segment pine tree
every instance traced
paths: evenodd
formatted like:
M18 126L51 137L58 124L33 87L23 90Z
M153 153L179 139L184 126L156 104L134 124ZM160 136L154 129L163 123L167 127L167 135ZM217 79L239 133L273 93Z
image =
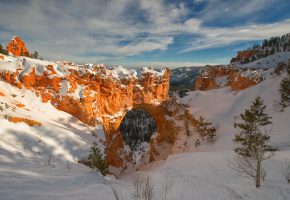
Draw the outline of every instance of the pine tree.
M280 99L281 111L284 111L284 108L287 107L290 101L290 59L286 68L287 73L287 77L283 78L280 84L280 90L279 88L280 95Z
M235 123L236 127L240 129L240 132L235 136L234 141L240 145L233 150L242 158L247 161L243 163L251 164L251 166L255 166L253 170L256 172L254 176L257 188L260 187L261 174L263 170L262 167L262 161L266 159L265 154L266 150L272 149L268 143L270 138L271 137L261 131L260 128L273 123L270 121L271 117L265 112L266 106L261 98L262 97L257 97L254 101L250 107L250 109L246 109L244 113L240 114L242 121L241 123Z
M275 50L273 46L270 53L270 55L273 55L275 52Z
M281 74L285 69L287 66L284 62L279 62L278 64L274 69L273 74L278 76L281 75Z
M29 51L28 53L27 51L23 53L23 56L27 57L31 57L31 54L30 56Z
M9 55L8 54L7 50L4 49L1 43L0 46L0 53L5 55Z
M108 167L104 159L103 158L99 148L97 144L95 143L94 142L90 150L90 154L89 154L87 162L88 162L90 168L97 169L99 170L102 175L106 175L108 172Z
M200 116L199 122L198 123L197 130L199 133L202 139L203 140L214 141L216 134L215 135L216 129L216 128L212 126L211 127L212 123L208 122L205 121L203 117Z
M132 151L136 151L140 146L142 142L150 142L151 137L152 135L156 130L157 129L155 121L149 113L141 109L134 109L128 112L127 112L120 125L119 130L122 135L124 141L126 145L128 145Z
M31 57L35 59L38 59L39 57L39 53L37 51L33 51L35 52L31 54Z

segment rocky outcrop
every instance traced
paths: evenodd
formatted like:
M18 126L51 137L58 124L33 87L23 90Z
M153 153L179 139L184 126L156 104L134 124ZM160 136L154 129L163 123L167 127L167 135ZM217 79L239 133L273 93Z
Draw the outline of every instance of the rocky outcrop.
M191 115L184 111L179 113L178 103L173 105L169 100L168 92L170 71L166 69L158 72L147 68L138 71L130 70L120 67L113 69L107 69L104 65L91 66L93 65L77 66L65 65L31 59L22 57L15 60L13 67L0 69L0 77L7 82L14 85L19 88L25 88L35 92L41 98L43 102L49 102L58 109L69 113L83 122L89 125L102 125L106 134L106 159L109 164L118 167L125 167L125 161L131 157L124 152L124 144L119 129L120 123L128 110L136 108L140 108L150 113L156 122L158 135L151 141L150 158L151 161L159 159L158 152L158 145L162 143L174 144L178 132L180 128L175 122ZM191 117L194 122L194 117Z
M6 48L8 52L14 55L14 56L18 56L29 55L29 52L25 45L24 41L19 37L18 36L14 36L12 40L11 39L9 43L8 43Z
M14 117L11 116L7 117L8 121L15 123L25 123L30 126L41 126L41 123L35 120L30 119L21 117Z
M241 61L246 60L257 54L259 52L256 50L246 50L244 51L238 51L237 56L232 58L231 61L231 63L236 62L237 62Z
M193 89L200 90L207 90L214 89L226 86L229 86L232 90L239 91L237 90L242 90L255 85L261 81L262 79L261 74L262 70L260 69L240 69L227 66L213 66L201 70L200 74L197 78L195 82L195 88Z
M15 105L19 108L25 108L25 105L21 103L19 103Z

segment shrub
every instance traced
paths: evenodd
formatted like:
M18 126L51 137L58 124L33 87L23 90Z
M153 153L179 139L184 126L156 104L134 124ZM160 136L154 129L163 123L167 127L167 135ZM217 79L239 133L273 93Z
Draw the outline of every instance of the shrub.
M103 157L97 144L95 143L94 142L90 150L90 153L86 162L90 168L94 169L98 169L103 176L107 174L108 172L108 168L107 164L103 158Z
M202 139L202 140L206 140L212 142L215 140L215 135L216 137L215 131L216 133L216 129L213 125L212 127L212 123L208 122L207 123L203 117L200 117L199 121L198 122L197 130L200 135Z

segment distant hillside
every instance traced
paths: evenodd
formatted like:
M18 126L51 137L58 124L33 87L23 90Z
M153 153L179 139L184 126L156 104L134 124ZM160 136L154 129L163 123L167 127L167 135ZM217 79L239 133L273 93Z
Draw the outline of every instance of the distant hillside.
M242 51L238 51L237 56L231 59L231 63L247 64L248 63L253 62L262 58L282 52L290 52L290 33L287 34L280 37L271 37L270 39L266 39L261 43L263 44L255 44L251 47L249 49Z
M178 91L183 90L191 90L193 87L195 80L199 73L200 69L200 67L182 67L174 69L173 69L169 72L171 72L170 79L170 92Z

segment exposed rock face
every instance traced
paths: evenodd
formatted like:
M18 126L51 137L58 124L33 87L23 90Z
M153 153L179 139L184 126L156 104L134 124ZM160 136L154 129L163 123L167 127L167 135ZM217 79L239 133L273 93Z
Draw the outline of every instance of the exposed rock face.
M53 63L38 61L28 58L19 58L15 60L13 67L0 69L0 78L19 88L26 88L33 91L41 98L43 102L49 102L57 108L61 110L69 113L85 123L91 125L102 125L106 134L106 159L109 164L114 166L121 167L125 166L125 160L130 159L123 153L124 144L119 129L120 124L127 111L133 108L140 108L150 113L156 122L158 135L151 142L150 161L158 159L158 145L165 142L171 144L175 142L176 136L180 127L175 124L175 120L182 120L182 116L189 117L188 113L178 111L178 104L173 105L169 101L169 95L168 97L170 71L167 69L159 72L149 69L144 69L138 73L132 70L127 70L121 67L111 70L102 65L94 66L89 65L85 66L76 66L60 65ZM191 117L194 123L194 118Z
M238 51L237 56L231 59L231 63L234 62L243 61L241 60L247 59L254 55L258 53L258 51L254 50L246 50L244 51Z
M41 126L41 123L35 120L30 119L26 118L18 117L9 117L7 118L10 122L17 123L21 123L21 122L25 123L30 126Z
M229 87L233 90L242 90L255 85L261 81L262 79L260 75L261 71L262 70L241 69L230 67L218 66L214 66L202 70L200 74L197 78L195 84L195 89L200 90L207 90L214 89L226 86L231 86Z
M16 36L14 36L12 40L8 43L6 48L8 52L12 53L15 56L21 56L27 54L29 54L29 52L25 45L25 44L20 37Z

